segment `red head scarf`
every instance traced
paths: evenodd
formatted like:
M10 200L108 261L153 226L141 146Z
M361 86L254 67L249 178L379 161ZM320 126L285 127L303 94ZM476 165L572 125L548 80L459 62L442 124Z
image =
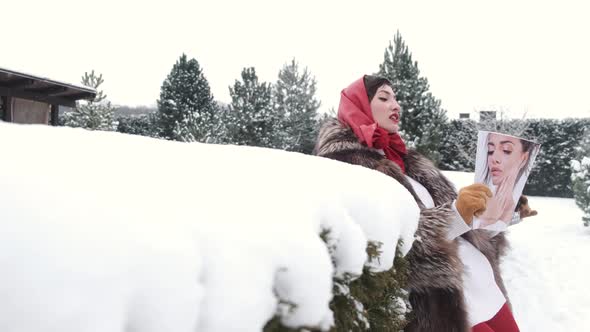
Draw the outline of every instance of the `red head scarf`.
M362 77L343 90L342 89L340 102L338 110L338 119L342 122L350 126L361 143L369 147L384 150L386 158L398 164L405 174L405 168L403 158L407 152L406 147L399 134L395 133L391 134L377 125L373 118L369 101L364 82L364 77Z

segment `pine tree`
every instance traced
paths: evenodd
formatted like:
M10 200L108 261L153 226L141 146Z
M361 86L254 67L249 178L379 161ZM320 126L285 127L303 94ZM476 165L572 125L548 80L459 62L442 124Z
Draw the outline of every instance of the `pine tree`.
M216 130L220 123L219 115L211 93L209 84L202 71L197 60L187 58L186 54L182 54L163 83L161 89L157 115L162 137L171 140L209 142L216 141L221 133Z
M398 31L394 39L394 44L390 43L384 54L384 62L380 65L379 74L391 80L394 86L395 93L402 110L402 119L400 125L400 132L407 144L424 154L436 163L440 160L439 146L442 135L442 128L446 120L446 112L441 107L441 102L429 92L430 87L428 81L425 77L421 77L417 62L412 60L412 55Z
M284 136L282 140L284 149L308 154L312 152L315 143L318 121L317 123L318 109L321 103L315 98L316 86L316 81L306 68L300 74L298 63L293 59L290 64L285 64L279 73L279 78L274 88L274 102L277 115L283 118L282 125L285 127L280 131Z
M95 89L97 92L96 96L93 100L78 102L75 109L71 112L65 113L62 120L64 125L72 127L80 127L92 130L113 131L117 129L117 124L114 120L114 108L108 100L106 100L107 96L103 91L98 88L105 82L101 74L97 76L93 70L90 73L86 72L82 78L81 83L85 86Z
M227 126L228 136L228 143L242 145L246 145L264 147L279 148L283 145L281 129L282 129L281 116L273 109L272 96L272 86L267 83L260 83L257 76L254 67L244 68L241 74L242 81L236 80L233 87L229 88L232 101L230 108L225 117L224 121Z
M577 206L582 210L584 214L582 218L585 226L590 226L590 129L587 128L578 147L576 149L576 159L571 160L570 164L572 172L571 178L572 180L572 188Z

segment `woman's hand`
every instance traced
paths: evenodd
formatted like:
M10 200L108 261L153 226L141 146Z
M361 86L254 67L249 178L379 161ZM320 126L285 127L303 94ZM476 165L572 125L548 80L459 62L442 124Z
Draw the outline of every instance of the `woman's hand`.
M487 201L492 197L492 192L485 184L473 184L463 188L459 191L456 203L456 208L466 224L471 225L474 216L477 216L486 210Z
M516 205L516 203L512 197L512 193L514 188L516 178L516 174L509 174L499 185L495 194L488 203L487 208L481 215L480 218L482 221L482 226L490 225L495 223L499 220L508 223L511 221Z

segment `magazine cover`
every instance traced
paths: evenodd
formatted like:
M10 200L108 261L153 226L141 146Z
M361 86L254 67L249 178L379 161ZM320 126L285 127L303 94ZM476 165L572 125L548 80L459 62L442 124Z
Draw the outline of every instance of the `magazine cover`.
M475 229L480 228L498 231L504 231L512 221L517 203L521 195L540 148L540 144L521 138L495 132L479 131L476 157L475 174L475 183L482 183L488 185L494 196L488 200L486 211L474 219L472 226Z

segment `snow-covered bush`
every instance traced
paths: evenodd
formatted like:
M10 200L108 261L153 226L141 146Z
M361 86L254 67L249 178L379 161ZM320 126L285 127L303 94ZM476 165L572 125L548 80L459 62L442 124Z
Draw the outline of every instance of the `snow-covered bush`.
M270 149L177 142L111 132L98 132L71 128L28 125L0 124L0 140L11 143L3 147L3 169L0 178L0 331L102 331L260 331L274 318L284 328L339 329L341 314L336 298L353 303L360 321L374 313L360 305L362 298L379 292L377 287L366 293L355 290L354 282L370 286L363 278L369 274L384 276L379 286L393 287L387 273L394 273L394 257L409 252L417 225L419 210L411 195L393 179L375 171L322 158ZM397 299L390 299L393 306L406 307Z
M158 120L156 114L141 114L137 115L125 115L116 117L118 123L117 130L118 132L130 134L137 135L152 137L156 138L160 136L158 124Z
M578 159L578 148L584 135L584 130L590 126L590 118L584 118L580 119L564 119L560 120L552 119L533 119L527 120L528 126L523 136L541 144L541 148L537 157L533 168L524 189L524 194L533 196L566 197L572 198L574 196L571 185L571 173L570 160L574 159Z
M576 203L579 207L583 210L584 214L582 218L585 226L590 226L590 156L584 156L581 161L575 160L571 160L572 178L572 186Z
M462 171L474 171L475 165L475 158L477 146L477 124L474 120L464 119L459 120L455 119L445 123L442 129L443 131L441 142L439 149L441 157L438 167L443 170Z
M586 127L580 140L578 136L578 143L575 149L575 159L570 161L572 186L572 189L576 203L580 207L584 213L582 218L585 226L590 226L590 128Z

